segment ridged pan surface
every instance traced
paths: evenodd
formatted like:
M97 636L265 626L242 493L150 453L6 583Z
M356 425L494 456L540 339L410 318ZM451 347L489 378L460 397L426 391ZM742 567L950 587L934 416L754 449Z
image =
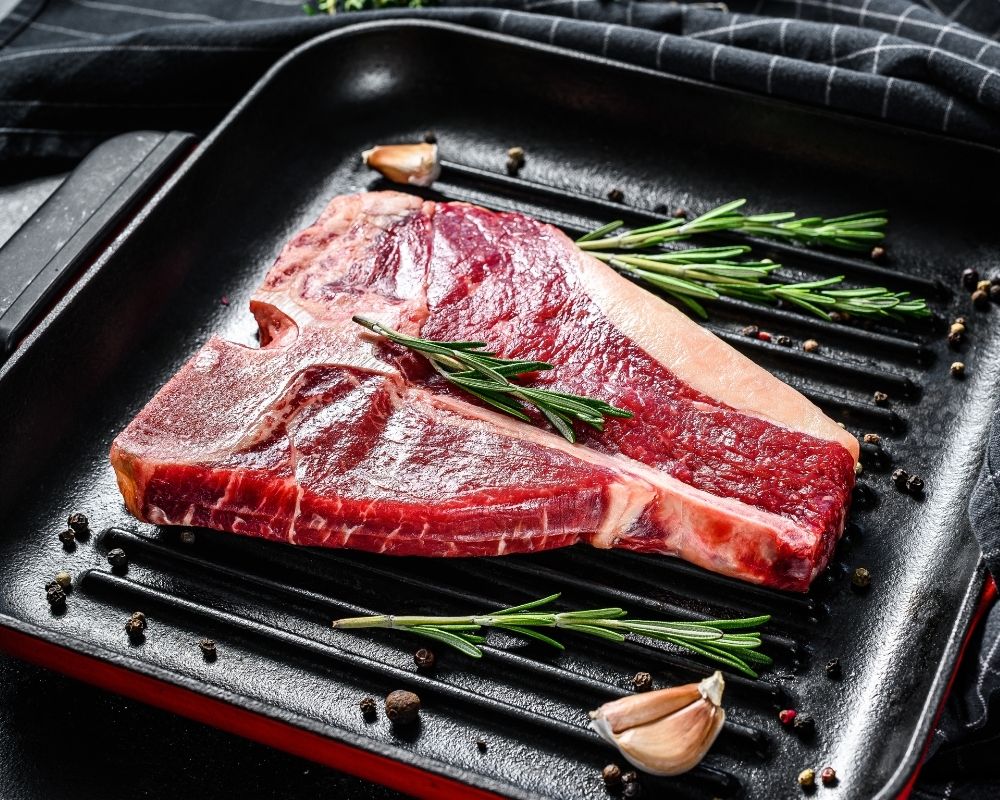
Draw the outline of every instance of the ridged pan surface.
M687 777L646 781L647 796L789 798L801 796L795 777L805 767L835 766L840 797L894 796L913 773L984 580L965 510L996 396L1000 363L997 309L974 313L956 278L965 266L989 273L1000 244L995 218L974 199L996 180L1000 155L993 150L788 105L499 37L437 25L392 22L330 35L305 46L270 73L119 236L0 374L0 513L0 620L8 625L329 736L504 795L555 798L605 798L599 769L616 755L586 730L586 710L629 691L634 673L649 670L658 686L694 680L711 669L694 657L638 642L618 646L567 635L564 655L496 636L478 663L439 647L436 670L418 674L412 660L419 642L405 634L336 632L328 627L332 617L371 612L470 613L561 591L568 606L619 605L644 616L691 618L774 613L764 646L777 662L759 681L730 677L727 727L705 762ZM812 397L856 434L879 433L895 464L923 477L928 490L920 501L895 490L886 470L865 472L842 547L808 596L789 596L715 577L671 559L580 549L491 560L417 560L295 549L199 530L188 544L176 532L136 523L124 510L106 455L112 439L172 374L214 333L255 347L248 298L285 241L338 194L380 187L357 155L374 143L414 140L433 129L448 163L434 195L531 213L577 232L623 214L637 222L657 204L702 211L733 197L749 197L752 209L835 215L870 208L890 209L889 260L880 266L856 257L818 258L798 249L774 251L797 275L840 275L928 295L941 317L968 316L970 336L959 354L948 348L941 325L853 327L816 321L797 312L732 302L711 306L709 327ZM420 724L405 731L361 718L358 701L408 687L424 698ZM68 553L56 539L70 511L88 514L95 534ZM65 614L50 611L43 586L63 567L76 576ZM805 741L782 730L775 712L789 706L816 718L816 737ZM123 624L134 609L146 612L150 625L143 643L130 642ZM747 323L793 339L793 347L751 340L738 332ZM523 146L528 160L518 179L505 178L506 149ZM130 554L128 572L112 574L105 553L118 545ZM858 565L872 570L867 593L851 591L849 574ZM205 662L197 642L206 635L218 641L218 661ZM838 657L844 676L832 681L823 665ZM948 376L954 359L967 363L964 382ZM624 192L624 207L603 200L614 187ZM821 342L817 354L801 351L807 337ZM871 399L877 389L891 396L886 408Z

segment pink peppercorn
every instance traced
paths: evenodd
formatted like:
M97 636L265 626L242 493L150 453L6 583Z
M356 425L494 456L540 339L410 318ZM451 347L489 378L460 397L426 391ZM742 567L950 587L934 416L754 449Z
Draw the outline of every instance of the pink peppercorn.
M790 709L780 710L778 717L781 723L787 726L792 724L797 716L797 711Z

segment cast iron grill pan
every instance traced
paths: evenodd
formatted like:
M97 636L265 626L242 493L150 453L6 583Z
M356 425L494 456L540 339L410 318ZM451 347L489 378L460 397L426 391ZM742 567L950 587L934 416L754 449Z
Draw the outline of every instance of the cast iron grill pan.
M1 485L0 618L4 625L392 759L505 796L558 798L607 796L598 771L616 755L586 729L586 710L629 691L633 674L649 670L659 686L698 679L712 668L690 655L638 640L618 647L565 633L566 653L494 636L479 663L437 646L438 666L418 673L411 656L422 643L404 633L333 631L328 622L337 616L382 612L469 613L561 591L565 607L620 604L634 614L687 619L773 613L764 644L777 664L758 681L727 674L728 723L708 759L677 780L643 778L649 794L688 797L798 797L795 777L803 767L835 766L843 797L895 796L913 773L985 579L964 511L996 392L1000 351L993 312L973 313L955 278L968 265L988 274L1000 234L973 200L968 184L995 180L999 160L994 150L895 129L439 24L390 23L324 36L284 60L181 167L0 372ZM431 196L524 211L576 233L617 217L644 223L659 202L700 212L731 197L750 196L755 209L839 213L870 207L891 208L890 260L885 264L765 242L760 247L801 276L840 275L928 295L943 319L962 312L971 319L969 341L958 355L947 348L940 324L847 326L817 321L791 310L730 301L711 306L709 328L812 398L856 434L879 432L895 464L924 476L928 489L921 501L895 491L886 471L868 470L862 478L843 543L809 595L789 595L724 579L671 559L580 548L499 559L428 560L292 548L201 530L186 544L176 530L138 524L124 511L106 456L111 440L179 366L213 333L256 347L247 300L284 242L337 194L386 187L361 166L357 153L374 143L414 140L434 129L447 164ZM419 726L393 731L383 717L366 724L357 701L405 686L425 699ZM62 567L77 577L64 614L49 611L42 586ZM89 514L95 534L67 553L55 537L75 509ZM781 729L775 712L784 706L816 717L816 737L802 740ZM751 340L738 332L748 322L795 340L792 348ZM134 609L150 618L144 642L129 641L123 623ZM528 163L517 178L503 175L507 147L524 146ZM848 573L859 564L873 570L870 592L851 592ZM128 571L113 573L105 557L112 546L127 550ZM197 647L202 636L218 640L219 660L206 663ZM959 358L969 366L966 381L950 380L947 365ZM822 665L836 656L844 668L841 680L827 678ZM603 199L612 187L624 191L625 205ZM819 354L802 352L804 338L820 340ZM891 395L887 408L872 403L876 389Z

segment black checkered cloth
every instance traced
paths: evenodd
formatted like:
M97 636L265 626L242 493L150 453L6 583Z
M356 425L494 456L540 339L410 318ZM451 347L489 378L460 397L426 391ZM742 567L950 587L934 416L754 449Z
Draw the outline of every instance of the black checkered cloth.
M732 0L727 3L677 3L654 0L443 0L431 8L306 16L299 0L0 0L0 178L71 165L102 141L118 133L138 129L208 131L280 55L321 32L361 21L406 16L443 20L561 46L680 75L1000 146L1000 0ZM954 690L914 796L921 798L1000 798L1000 773L992 759L1000 749L1000 610L997 606L986 620ZM1000 573L1000 418L994 424L990 452L972 506L971 520L995 576Z

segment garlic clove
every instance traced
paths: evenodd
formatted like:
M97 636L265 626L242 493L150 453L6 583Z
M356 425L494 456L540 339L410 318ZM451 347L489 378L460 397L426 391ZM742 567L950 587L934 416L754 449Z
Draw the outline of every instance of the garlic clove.
M701 682L629 697L606 704L590 714L590 726L606 740L617 747L625 758L636 767L652 774L670 776L686 772L700 762L717 737L725 721L725 713L721 706L724 684L722 673L718 671Z
M409 184L426 187L431 185L439 176L441 171L437 145L429 143L417 144L379 145L363 152L362 157L364 163L395 183Z
M653 722L631 728L615 737L615 743L622 754L636 767L653 775L672 776L687 772L701 761L717 737L725 720L725 710L704 699L699 699L683 709Z
M595 711L589 713L593 721L603 721L609 731L616 734L629 728L651 722L684 708L702 697L697 684L689 684L640 694L633 694L605 704Z

